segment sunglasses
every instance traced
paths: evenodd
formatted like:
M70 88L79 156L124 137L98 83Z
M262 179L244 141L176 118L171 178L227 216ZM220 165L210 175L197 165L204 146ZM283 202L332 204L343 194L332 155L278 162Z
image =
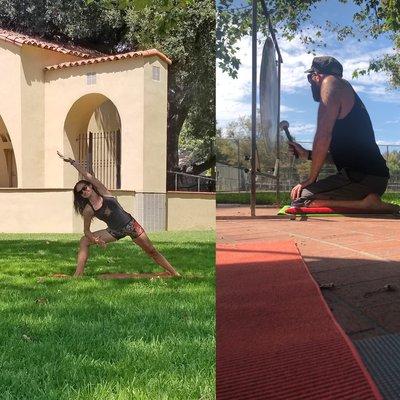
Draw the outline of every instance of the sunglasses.
M76 192L80 195L82 195L83 191L85 191L90 187L86 185L85 185L81 188L82 189Z

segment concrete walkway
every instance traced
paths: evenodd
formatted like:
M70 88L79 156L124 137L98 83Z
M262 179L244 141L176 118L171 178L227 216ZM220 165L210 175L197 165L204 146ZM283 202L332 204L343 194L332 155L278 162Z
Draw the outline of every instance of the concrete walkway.
M287 216L277 217L277 209L265 208L257 208L257 218L251 218L249 207L229 206L218 206L217 211L217 242L224 243L255 241L278 241L291 239L295 241L306 263L319 284L334 283L334 288L322 290L325 298L337 320L351 339L356 340L391 333L400 333L400 219L391 216L347 217L312 217L305 221L291 221ZM384 290L388 285L395 290Z

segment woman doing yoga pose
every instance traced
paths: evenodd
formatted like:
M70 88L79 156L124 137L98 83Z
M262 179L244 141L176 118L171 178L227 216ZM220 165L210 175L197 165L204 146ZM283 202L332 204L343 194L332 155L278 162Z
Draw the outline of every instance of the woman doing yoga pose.
M77 260L77 266L74 276L82 276L89 254L89 249L90 245L96 244L105 249L107 243L118 240L126 236L130 236L133 242L143 249L157 264L165 270L164 276L181 276L171 265L161 253L155 248L143 229L135 219L121 207L117 200L103 184L91 174L86 171L79 163L72 159L65 157L58 152L58 154L64 161L69 163L73 166L80 172L84 179L77 182L74 187L73 191L74 195L74 207L76 212L83 216L84 222L84 235L81 239ZM107 223L107 229L91 232L90 227L93 216Z

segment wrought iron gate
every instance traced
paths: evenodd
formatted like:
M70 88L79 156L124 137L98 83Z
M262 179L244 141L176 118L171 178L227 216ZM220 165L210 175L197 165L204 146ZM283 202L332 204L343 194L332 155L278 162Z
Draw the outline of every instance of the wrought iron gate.
M90 132L78 135L77 139L78 145L78 154L80 164L85 166L85 168L104 184L108 189L120 189L121 185L121 139L120 130L107 132Z
M5 165L8 176L8 187L17 187L17 175L15 157L11 141L9 136L7 132L0 132L0 153L2 150L5 158Z

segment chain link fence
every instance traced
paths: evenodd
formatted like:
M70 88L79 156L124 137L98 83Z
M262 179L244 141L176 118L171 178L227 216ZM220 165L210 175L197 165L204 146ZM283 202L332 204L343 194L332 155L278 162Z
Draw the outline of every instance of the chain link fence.
M195 175L186 173L171 171L167 171L167 191L179 191L202 192L215 192L216 180L210 177L202 175Z
M216 171L217 177L216 188L217 192L250 192L250 166L251 143L249 139L239 139L217 138L217 160ZM281 141L281 147L279 173L279 190L283 192L290 191L298 182L307 179L311 162L297 159L289 155L287 141ZM257 155L256 166L257 170L256 183L256 191L276 191L277 187L277 180L272 177L276 172L276 156L266 151L264 143L259 143ZM394 192L400 192L400 145L392 144L379 145L381 153L386 160L391 176L389 182L387 191ZM335 165L327 164L321 169L320 178L332 174L336 173ZM312 142L308 142L296 141L307 149L312 149Z

